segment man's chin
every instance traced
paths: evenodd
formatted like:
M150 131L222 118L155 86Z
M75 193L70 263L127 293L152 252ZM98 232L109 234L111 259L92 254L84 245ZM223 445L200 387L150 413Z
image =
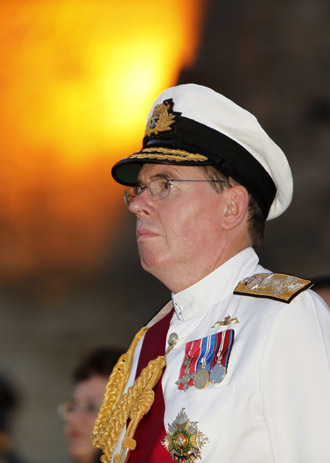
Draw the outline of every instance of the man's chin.
M156 277L160 274L161 274L165 267L165 261L160 259L159 260L159 256L154 256L150 255L146 256L140 254L140 260L142 268L147 272L151 274Z

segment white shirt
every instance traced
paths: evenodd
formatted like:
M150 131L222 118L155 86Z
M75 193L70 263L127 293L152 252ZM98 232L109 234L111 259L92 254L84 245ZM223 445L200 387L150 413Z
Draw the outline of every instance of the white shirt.
M183 407L188 417L209 440L201 450L201 462L206 463L325 463L330 462L330 310L313 291L307 290L295 297L290 304L264 298L234 295L233 290L241 280L256 273L269 272L257 264L259 259L251 247L238 254L206 277L189 288L172 296L175 313L171 321L167 339L172 332L177 333L179 341L167 357L167 364L162 380L165 407L164 426L166 431ZM179 390L177 384L187 342L209 336L225 329L225 327L211 328L215 322L224 320L227 315L238 318L239 322L228 327L235 330L235 337L225 378L220 384L210 384L204 389L200 390L192 386L185 391ZM133 384L142 343L141 340L135 352L131 373L127 387ZM120 452L120 442L117 443L114 454Z

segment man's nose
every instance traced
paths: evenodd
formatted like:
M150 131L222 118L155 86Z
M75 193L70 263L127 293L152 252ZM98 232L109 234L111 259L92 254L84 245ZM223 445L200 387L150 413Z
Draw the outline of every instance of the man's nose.
M144 191L134 198L132 202L130 203L128 208L130 212L131 212L138 216L145 214L145 215L149 215L151 210L151 200L148 188L147 187Z

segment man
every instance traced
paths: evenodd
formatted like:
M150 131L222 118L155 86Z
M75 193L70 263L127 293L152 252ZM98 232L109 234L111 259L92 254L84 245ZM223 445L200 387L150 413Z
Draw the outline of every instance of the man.
M93 435L94 444L104 450L104 462L188 462L201 461L209 463L325 463L330 460L330 311L309 288L312 282L291 276L271 273L260 266L255 250L262 241L265 221L281 215L290 204L292 195L292 175L284 153L267 135L252 115L221 95L205 87L189 84L167 89L155 101L148 118L142 149L117 163L111 170L115 181L131 187L125 192L125 203L136 218L136 237L142 266L167 286L172 294L171 300L135 338L128 352L120 359L111 376Z

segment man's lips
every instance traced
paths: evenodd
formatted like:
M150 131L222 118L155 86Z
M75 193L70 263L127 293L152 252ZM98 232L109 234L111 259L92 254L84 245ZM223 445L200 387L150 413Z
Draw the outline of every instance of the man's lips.
M158 236L158 233L149 228L143 227L141 227L136 230L136 235L137 239L141 239L146 238Z

